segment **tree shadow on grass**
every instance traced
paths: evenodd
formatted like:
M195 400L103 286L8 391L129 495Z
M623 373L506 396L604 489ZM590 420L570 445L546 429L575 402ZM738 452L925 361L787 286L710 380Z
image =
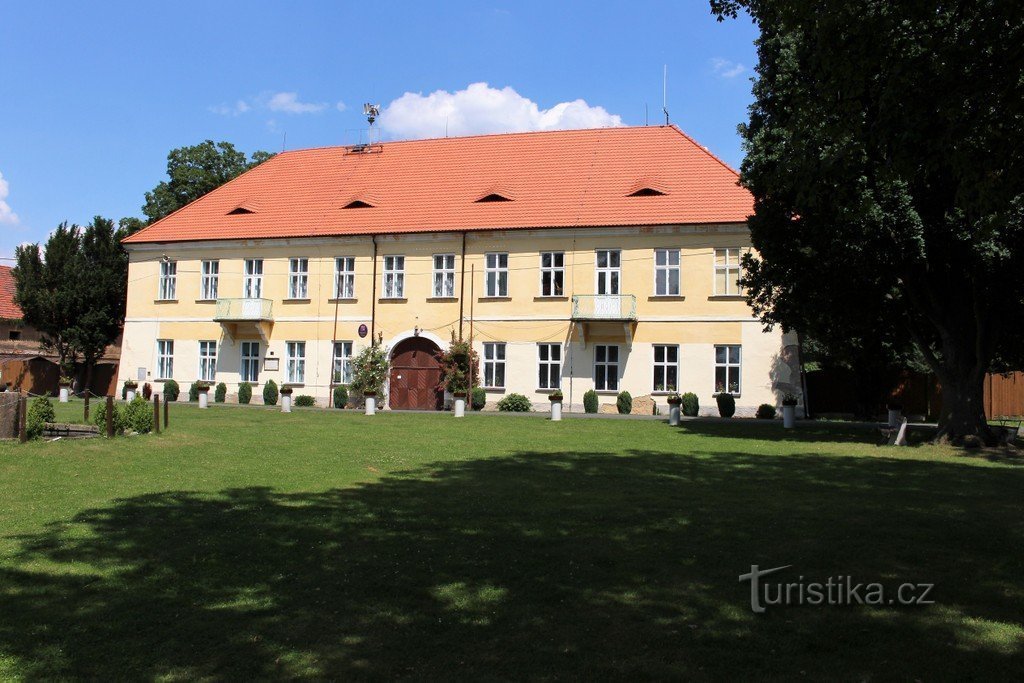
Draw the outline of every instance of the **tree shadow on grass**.
M1024 669L1020 624L1024 607L1022 471L931 463L802 455L773 459L738 453L679 455L637 451L628 455L539 453L439 464L350 489L295 493L259 488L228 489L212 495L178 491L127 498L20 540L21 552L0 574L0 666L5 654L17 662L16 673L29 678L439 678L776 677L849 678L1008 678ZM850 574L860 581L935 582L936 606L893 609L805 606L749 612L749 586L737 581L751 566L794 565L787 580Z
M784 429L780 420L752 420L746 419L724 420L698 420L684 420L680 426L680 433L716 437L754 439L762 441L811 443L825 441L835 443L855 443L873 445L884 445L888 439L877 424L812 421L800 422L795 429ZM934 438L936 431L935 427L914 427L907 430L908 446L916 446L928 443Z

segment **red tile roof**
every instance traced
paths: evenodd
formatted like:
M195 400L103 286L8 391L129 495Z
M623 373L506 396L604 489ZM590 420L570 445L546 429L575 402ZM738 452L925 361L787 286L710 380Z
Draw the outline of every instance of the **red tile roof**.
M745 222L753 207L751 194L737 184L737 173L673 125L509 134L382 143L360 153L344 146L284 152L125 240L129 243L390 233L556 227L685 224ZM629 197L646 183L663 195ZM512 201L476 201L495 192Z
M15 282L12 273L12 268L7 266L0 266L0 319L11 320L20 320L23 316L22 309L14 302L15 286Z

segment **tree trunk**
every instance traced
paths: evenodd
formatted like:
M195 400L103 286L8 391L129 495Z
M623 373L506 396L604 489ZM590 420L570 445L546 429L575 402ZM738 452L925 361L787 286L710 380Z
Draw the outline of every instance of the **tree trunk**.
M87 358L85 361L86 368L85 368L84 405L84 418L87 423L89 422L90 396L92 374L93 368L93 361Z
M994 443L994 435L988 424L984 408L984 384L985 374L971 370L961 373L952 373L948 369L942 382L942 407L939 416L939 432L936 440L961 445L975 437L982 443L990 445Z

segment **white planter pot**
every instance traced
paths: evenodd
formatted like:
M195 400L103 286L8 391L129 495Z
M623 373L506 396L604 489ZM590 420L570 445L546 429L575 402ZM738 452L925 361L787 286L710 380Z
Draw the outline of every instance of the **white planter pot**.
M281 394L281 411L284 413L288 413L292 412L292 394Z
M136 395L136 391L133 389L128 389L126 392L126 401L129 402L133 401Z
M455 397L454 402L454 417L464 417L465 415L466 397Z
M69 403L69 387L61 386L59 389L59 403Z
M782 405L783 421L783 426L787 429L795 428L795 410L796 406L790 405Z
M679 426L681 419L681 406L678 404L669 404L669 426Z
M365 396L365 415L374 415L376 411L376 396Z
M208 408L208 391L200 391L198 394L198 404L200 409L204 409Z
M560 421L562 418L562 405L563 405L561 401L552 401L550 407L550 419L553 421Z
M888 409L888 427L893 428L899 427L902 421L902 411L899 409Z

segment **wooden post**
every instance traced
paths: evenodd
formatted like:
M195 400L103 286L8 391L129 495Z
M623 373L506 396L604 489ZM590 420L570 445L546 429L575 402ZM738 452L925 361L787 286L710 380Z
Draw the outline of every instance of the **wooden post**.
M19 441L22 443L26 443L28 439L27 436L27 397L23 394L19 397L18 418L18 425Z
M160 434L160 399L159 394L153 394L153 407L154 429L156 434Z
M87 387L84 393L84 422L89 425L90 419L90 393Z
M106 410L105 414L106 434L107 438L114 438L114 422L113 418L114 404L113 396L106 396Z
M169 402L165 399L163 403L163 415L164 429L167 430L169 423Z

